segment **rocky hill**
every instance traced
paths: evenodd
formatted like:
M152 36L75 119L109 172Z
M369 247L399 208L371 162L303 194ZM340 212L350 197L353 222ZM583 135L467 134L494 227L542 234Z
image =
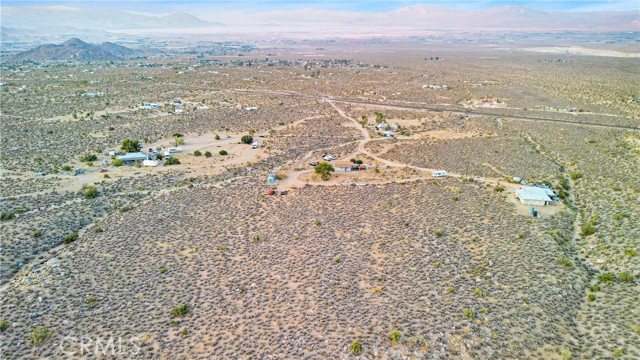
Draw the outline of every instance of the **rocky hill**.
M109 42L98 44L90 44L76 38L73 38L61 44L47 44L41 45L33 49L18 53L14 58L15 61L29 60L38 61L116 61L125 59L135 54L135 50Z

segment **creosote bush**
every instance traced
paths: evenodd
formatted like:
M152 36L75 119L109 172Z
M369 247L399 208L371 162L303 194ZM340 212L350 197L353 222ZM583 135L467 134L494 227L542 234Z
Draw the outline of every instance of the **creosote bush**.
M188 313L189 309L188 305L187 304L183 304L175 308L173 308L172 312L174 316L179 317L183 317Z
M357 340L354 340L349 346L350 351L355 355L356 355L360 354L363 350L363 346L361 342Z
M165 165L179 165L180 163L180 162L177 158L171 157L165 161Z
M69 244L78 240L78 236L79 237L77 233L73 233L69 234L63 238L63 243L65 244Z
M40 326L35 329L30 335L29 333L29 338L34 344L39 345L45 342L46 340L52 336L52 331L43 326Z
M99 192L95 186L90 186L83 194L84 197L88 199L93 199L99 196Z
M402 337L402 333L400 331L393 329L389 334L389 338L392 343L395 343L399 341Z

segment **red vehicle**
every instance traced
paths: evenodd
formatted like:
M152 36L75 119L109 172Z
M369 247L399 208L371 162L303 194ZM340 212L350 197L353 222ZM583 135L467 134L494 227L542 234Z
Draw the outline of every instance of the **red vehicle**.
M104 173L108 171L106 170L108 169L102 168L98 171L101 173Z
M275 195L276 191L274 190L270 190L266 193L269 195Z

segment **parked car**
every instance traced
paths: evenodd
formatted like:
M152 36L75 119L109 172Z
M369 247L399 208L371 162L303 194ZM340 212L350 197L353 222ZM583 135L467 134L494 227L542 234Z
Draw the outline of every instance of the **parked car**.
M36 178L37 177L41 177L46 176L46 173L42 172L37 172L39 173L35 173Z
M102 168L98 171L101 173L104 173L108 171L106 170L108 169Z
M317 166L317 163L315 162L311 162L308 164L314 167Z
M280 193L280 195L287 195L288 192L285 190L281 190Z
M266 193L269 195L275 195L276 191L274 190L270 190Z

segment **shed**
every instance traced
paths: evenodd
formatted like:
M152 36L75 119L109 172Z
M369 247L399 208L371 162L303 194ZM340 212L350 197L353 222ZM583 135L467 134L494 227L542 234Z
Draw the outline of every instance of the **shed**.
M148 160L148 155L144 153L140 152L131 152L133 153L128 153L124 155L117 156L117 160L118 159L126 163L127 162L141 162L145 160Z
M537 205L544 206L552 204L552 199L548 193L554 193L549 189L534 187L523 187L516 190L516 195L519 200L524 204L529 205Z
M339 162L335 162L333 166L336 171L351 171L352 169L352 165L354 165L350 162L344 161L337 161Z

